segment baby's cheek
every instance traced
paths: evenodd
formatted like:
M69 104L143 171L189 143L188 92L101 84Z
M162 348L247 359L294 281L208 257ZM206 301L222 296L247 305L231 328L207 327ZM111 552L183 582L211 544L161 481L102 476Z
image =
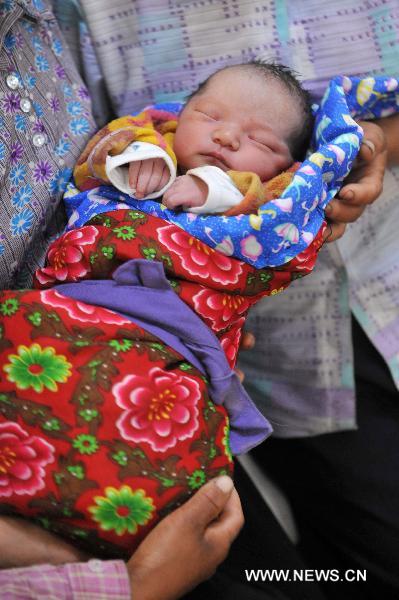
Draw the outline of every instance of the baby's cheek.
M283 160L277 161L276 156L272 153L267 154L263 152L259 153L255 151L250 152L241 160L241 165L237 170L246 171L251 171L257 174L262 181L266 181L278 174L284 169Z
M178 165L185 161L187 150L188 143L186 138L178 129L175 135L173 145L173 149L175 153Z
M195 158L196 154L195 144L198 134L192 127L184 126L182 128L178 128L176 132L173 144L173 149L175 153L178 167L180 172L183 173L192 168L199 166L196 162Z

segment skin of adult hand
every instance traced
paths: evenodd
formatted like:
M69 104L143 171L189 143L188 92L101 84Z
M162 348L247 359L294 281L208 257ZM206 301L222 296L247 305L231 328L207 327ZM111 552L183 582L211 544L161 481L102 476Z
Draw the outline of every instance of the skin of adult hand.
M326 208L325 213L329 223L324 235L325 242L330 242L334 241L342 236L348 223L356 221L367 206L375 201L382 192L384 174L387 163L387 145L385 133L381 127L375 122L364 121L359 123L365 133L358 156L351 171L345 181L345 185L341 189L337 197L330 202Z
M190 590L213 574L218 566L226 557L232 543L242 526L244 521L240 501L231 479L225 475L210 481L182 506L166 517L154 528L140 545L128 563L132 592L132 596L136 600L173 600L180 598Z
M244 331L241 337L240 344L240 348L239 346L240 351L251 350L255 345L255 337L252 333L248 331ZM241 383L245 380L245 375L243 371L236 366L235 371Z
M8 568L30 566L36 564L61 564L69 562L84 561L88 559L87 555L69 544L62 539L25 519L14 517L1 516L0 519L0 568Z
M160 158L142 160L129 163L129 184L132 189L135 190L135 198L140 199L154 192L160 191L167 183L170 176L169 171L164 160Z
M246 331L244 331L240 342L240 350L248 350L252 349L255 345L255 339L254 335L250 332Z

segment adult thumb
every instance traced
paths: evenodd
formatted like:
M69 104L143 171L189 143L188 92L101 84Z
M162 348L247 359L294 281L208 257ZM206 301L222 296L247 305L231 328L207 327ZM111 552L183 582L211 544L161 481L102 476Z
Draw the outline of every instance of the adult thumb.
M204 529L214 520L218 517L223 510L234 488L234 483L230 477L224 475L211 480L196 492L196 494L181 508L186 512L184 516L194 524Z
M375 123L367 121L360 121L359 123L363 129L364 135L363 139L361 143L360 150L358 158L362 161L368 163L372 161L374 157L384 151L386 147L386 141L383 129Z

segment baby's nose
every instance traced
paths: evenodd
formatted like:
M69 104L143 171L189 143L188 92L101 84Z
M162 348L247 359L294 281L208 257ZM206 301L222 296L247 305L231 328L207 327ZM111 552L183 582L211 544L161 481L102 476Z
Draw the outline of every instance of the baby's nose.
M239 149L240 143L240 137L238 128L233 125L234 124L219 125L212 133L212 138L215 143L220 145L229 147L235 151Z

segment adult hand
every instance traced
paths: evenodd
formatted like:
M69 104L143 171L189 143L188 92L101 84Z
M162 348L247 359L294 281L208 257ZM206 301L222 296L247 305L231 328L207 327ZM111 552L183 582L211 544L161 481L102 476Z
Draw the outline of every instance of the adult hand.
M330 202L326 208L325 213L329 223L324 235L325 241L330 242L334 241L343 235L347 223L356 221L367 206L376 200L382 191L384 174L387 162L386 139L384 132L376 122L359 122L364 131L364 135L359 154L351 171L345 181L345 185L341 189L337 197Z
M240 343L240 350L248 350L252 349L255 345L255 337L252 333L248 331L244 331L241 338Z
M239 498L231 479L226 476L221 476L207 483L189 500L181 507L163 519L145 539L128 562L132 591L132 597L136 600L173 600L179 598L214 573L218 565L225 559L232 543L243 524L243 515Z
M60 538L27 520L21 518L0 516L0 568L8 568L28 566L43 563L60 564L68 562L83 561L87 560L88 556L84 553L69 544Z
M191 208L204 205L207 199L208 193L208 187L202 180L195 176L189 175L182 175L176 179L163 196L162 202L168 209L175 210L180 207Z
M249 350L254 347L256 342L255 337L252 333L248 331L244 331L241 337L239 349L241 351ZM243 371L236 366L235 371L241 383L245 380L245 375Z
M164 159L158 158L154 159L148 159L141 161L134 161L129 164L129 184L132 189L135 190L135 196L138 200L150 194L159 191L167 184L170 174Z
M199 490L185 504L163 519L152 531L140 545L127 564L134 600L173 600L179 598L202 581L210 577L225 558L244 521L240 501L231 479L225 475L210 481ZM0 526L1 568L19 567L42 563L57 565L68 562L86 561L89 557L68 544L58 537L27 521L12 517L0 517Z

